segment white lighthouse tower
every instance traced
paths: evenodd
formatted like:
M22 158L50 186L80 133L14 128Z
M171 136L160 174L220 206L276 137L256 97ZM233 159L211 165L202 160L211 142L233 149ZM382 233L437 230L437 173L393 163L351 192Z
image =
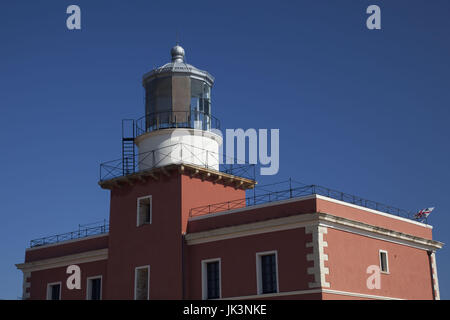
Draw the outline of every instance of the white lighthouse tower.
M136 135L135 142L138 149L138 170L142 170L183 163L196 165L219 171L219 148L222 143L222 137L215 130L220 128L220 123L211 113L211 90L214 80L208 72L200 70L185 62L185 50L178 44L171 49L172 61L143 75L143 85L145 89L145 116L138 120L136 124Z

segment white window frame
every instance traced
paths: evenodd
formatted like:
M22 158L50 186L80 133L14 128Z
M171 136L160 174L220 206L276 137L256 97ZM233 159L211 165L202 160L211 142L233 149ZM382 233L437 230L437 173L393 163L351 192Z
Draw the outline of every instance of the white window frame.
M140 266L135 268L135 272L134 291L134 300L136 300L137 290L137 274L138 270L142 269L146 269L148 270L148 274L147 293L147 300L151 299L150 298L150 265L146 265L144 266Z
M274 293L279 293L279 277L278 258L278 254L277 250L272 250L274 251L257 252L256 255L256 266L257 288L257 294L260 295L271 294L275 294L273 293L262 293L263 288L262 283L262 274L261 257L267 255L275 254L276 268L276 279L277 283L276 292Z
M137 200L137 222L136 226L138 227L143 225L152 224L152 195L145 195L147 196L138 197ZM140 201L147 198L149 199L150 205L150 213L149 222L147 223L141 223L140 225Z
M381 250L380 248L379 253L379 260L380 272L385 274L389 274L389 268L388 251L386 250ZM384 253L385 253L386 259L386 267L387 271L383 271L382 269L382 265L381 254Z
M100 279L100 300L102 300L103 281L102 276L102 275L99 275L95 276L87 277L86 284L86 300L91 300L90 298L90 294L92 291L92 287L90 284L90 280L96 279Z
M47 286L47 293L46 298L47 300L51 300L51 292L50 287L54 285L58 285L60 286L59 295L59 300L61 300L62 286L62 282L54 282L52 283L48 283Z
M201 261L202 282L202 299L204 300L208 300L207 275L207 264L213 262L219 262L219 299L223 298L222 297L222 278L221 263L221 259L220 257L218 258L206 259Z

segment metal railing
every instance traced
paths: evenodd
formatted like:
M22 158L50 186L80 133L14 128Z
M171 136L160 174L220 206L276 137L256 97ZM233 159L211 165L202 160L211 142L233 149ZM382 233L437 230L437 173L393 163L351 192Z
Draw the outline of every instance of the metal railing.
M250 207L256 205L294 198L298 198L310 195L316 194L375 210L391 214L410 219L414 219L414 213L409 211L366 199L353 195L318 185L305 185L290 179L285 183L289 183L289 188L277 191L268 192L263 194L256 194L258 188L267 190L267 186L257 187L255 189L254 195L241 199L207 205L190 209L190 217L221 212L246 207Z
M97 223L84 225L79 225L79 229L76 231L69 232L61 234L49 236L32 240L30 242L30 247L32 248L49 244L52 244L70 240L79 239L94 235L98 235L110 232L109 231L109 224L105 219L102 224Z
M100 181L104 181L142 171L150 170L162 166L166 163L175 164L195 164L206 168L249 179L255 180L255 165L246 163L242 164L235 160L215 152L187 144L183 143L178 143L135 155L134 159L129 158L121 159L117 159L100 164ZM134 162L133 165L124 165L123 161ZM124 168L135 168L134 170L130 169L124 170Z
M169 111L150 113L136 120L136 136L149 132L161 129L172 128L188 128L205 130L220 129L220 121L213 116L204 112L193 110L188 111Z

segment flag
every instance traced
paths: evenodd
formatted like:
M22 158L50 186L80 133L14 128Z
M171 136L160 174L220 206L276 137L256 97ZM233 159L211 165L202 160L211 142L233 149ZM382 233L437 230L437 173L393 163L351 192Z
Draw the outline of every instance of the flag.
M423 219L427 218L430 213L434 210L434 207L430 207L430 208L423 209L418 212L414 215L414 218L419 219Z

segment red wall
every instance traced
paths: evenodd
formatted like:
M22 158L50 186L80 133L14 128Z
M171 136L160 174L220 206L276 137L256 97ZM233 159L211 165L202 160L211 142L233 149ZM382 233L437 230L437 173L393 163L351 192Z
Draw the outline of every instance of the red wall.
M150 299L180 299L182 295L181 279L181 192L180 188L181 180L178 174L174 173L169 177L162 175L157 180L150 179L145 182L113 189L111 192L110 219L109 258L107 271L110 276L108 286L115 289L108 292L106 298L111 299L134 299L134 283L135 267L150 265ZM137 198L148 195L152 195L152 224L137 227Z
M306 271L313 264L305 258L313 250L304 244L311 241L311 234L305 234L304 228L293 229L193 245L183 243L183 233L197 232L306 213L321 212L431 239L431 229L321 199L311 199L268 206L198 219L189 219L189 210L195 207L245 198L245 191L198 178L192 178L174 171L169 176L161 175L158 180L151 179L111 190L110 233L105 236L26 251L26 262L108 248L108 260L81 264L82 274L82 291L69 291L64 284L67 278L66 267L32 272L31 279L31 299L45 299L47 283L62 281L62 299L85 299L86 276L103 275L103 299L134 299L134 276L136 267L150 265L150 299L202 299L201 260L221 257L222 298L257 295L256 262L256 252L278 250L279 292L310 290L307 283L315 281ZM329 228L323 239L329 244L324 250L330 259L324 265L331 270L325 279L332 284L329 289L373 295L412 299L432 299L431 279L427 255L425 251ZM388 250L390 275L381 274L381 289L369 290L366 285L367 277L366 268L370 265L379 265L379 249ZM137 198L152 195L152 224L136 227ZM281 299L327 299L354 298L325 293L277 297Z
M432 239L432 229L409 222L377 214L361 209L351 207L347 205L335 203L327 200L317 199L317 212L326 213L361 222L409 234L429 239Z
M108 274L113 275L109 279L108 285L116 289L108 292L107 299L134 299L134 269L139 266L150 265L150 299L179 299L183 298L182 234L185 230L189 213L189 209L214 202L221 202L245 197L245 191L213 183L209 181L172 172L170 177L161 175L158 180L151 179L145 182L111 190L111 203ZM137 198L152 194L152 224L136 227Z
M198 232L216 228L249 223L294 215L296 214L309 213L314 213L316 210L315 203L315 199L307 199L309 200L298 201L275 205L270 205L258 208L249 207L246 211L239 211L222 215L212 216L208 218L189 220L188 232Z
M203 181L198 178L191 178L186 175L182 175L182 232L186 232L190 209L203 206L234 200L245 199L245 190L239 189L235 189L234 187L208 181Z
M25 255L25 262L30 262L38 260L46 259L85 252L88 251L103 249L108 247L108 234L93 238L80 239L76 241L43 247L36 247L31 249L27 249Z
M329 244L324 250L329 259L325 264L329 269L330 274L325 277L330 284L330 289L351 292L405 299L432 299L431 277L427 251L410 247L329 228L323 239ZM389 274L381 274L381 289L367 289L366 281L370 274L365 273L369 265L379 265L379 249L388 251Z
M313 281L312 276L307 274L307 267L306 254L310 249L306 249L306 242L311 241L311 235L305 235L304 227L292 230L280 231L239 238L230 239L188 246L188 270L189 274L188 291L188 299L202 299L202 286L201 261L206 259L221 258L222 298L257 295L256 252L278 250L278 260L279 286L280 292L303 290L308 290L308 282Z
M31 272L31 286L29 290L30 294L30 299L37 300L45 300L47 297L47 283L61 282L61 299L66 300L86 300L87 277L102 275L102 298L105 298L107 280L106 273L106 260L102 260L93 262L78 264L81 270L81 290L75 289L69 290L66 285L67 278L71 275L66 273L67 266L56 268Z

